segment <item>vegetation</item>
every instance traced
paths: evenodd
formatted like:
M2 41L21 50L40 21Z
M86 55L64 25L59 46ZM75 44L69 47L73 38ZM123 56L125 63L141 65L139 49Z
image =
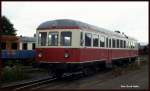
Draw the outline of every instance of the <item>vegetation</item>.
M32 58L22 61L22 64L26 66L31 66L35 63L35 59L33 58Z
M20 65L16 65L12 67L7 66L2 69L1 77L1 81L4 82L9 82L13 81L22 80L28 78L28 76L27 75L21 67Z
M8 20L10 19L8 19L4 16L2 16L2 30L0 31L0 35L16 35L16 31L18 30L14 29L13 24Z
M32 59L26 59L22 60L24 59L20 60L19 59L17 60L9 60L3 61L3 65L6 66L10 66L11 67L15 65L22 65L27 66L31 66L35 63L35 59L31 58Z
M144 55L139 57L140 63L140 65L143 65L148 64L148 55Z
M133 70L137 70L140 69L141 66L136 63L132 63L127 66L121 67L119 67L115 66L112 71L112 73L115 77L116 76L122 75L128 72Z
M140 56L138 60L139 60L139 64L137 60L135 63L132 63L128 65L126 65L122 67L114 66L113 71L112 69L112 73L115 77L116 76L122 75L130 71L137 70L139 69L144 65L148 64L148 56L146 55L144 56Z
M120 66L113 66L112 73L112 75L117 76L118 76L128 73L128 72L141 69L142 66L147 65L148 65L148 55L141 55L143 56L139 56L137 60L135 62Z

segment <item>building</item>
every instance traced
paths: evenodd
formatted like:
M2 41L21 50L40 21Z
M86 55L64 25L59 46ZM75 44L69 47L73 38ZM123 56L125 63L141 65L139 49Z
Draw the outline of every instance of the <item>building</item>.
M19 49L22 50L31 50L35 49L35 47L36 37L27 37L23 36L25 37L20 36L20 40L19 47L20 45Z
M0 46L1 50L31 50L35 49L35 45L36 39L35 37L25 37L19 36L21 37L17 36L5 35L1 35L0 40Z
M0 46L1 50L18 50L19 48L19 37L10 35L1 35L0 40Z

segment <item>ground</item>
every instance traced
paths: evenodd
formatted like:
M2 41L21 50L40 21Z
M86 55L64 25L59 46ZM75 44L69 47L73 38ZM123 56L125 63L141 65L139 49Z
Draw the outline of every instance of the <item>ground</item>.
M68 81L64 81L53 83L51 83L47 85L43 88L42 86L42 88L47 90L48 89L148 89L148 65L145 65L143 66L139 69L138 70L130 71L129 72L122 75L118 76L117 77L113 76L111 71L109 72L104 73L100 74L97 74L93 76L79 79L78 80Z
M114 76L113 70L105 71L107 72L103 71L99 72L91 76L85 77L80 77L77 79L62 79L58 81L52 82L51 82L48 84L44 84L34 88L35 89L49 90L50 89L148 89L149 85L148 84L149 79L148 78L148 63L147 56L139 59L142 60L146 60L144 64L141 64L139 69L137 69L136 66L134 70L132 69L133 70L128 69L128 71L120 75L115 75ZM38 70L36 71L32 71L30 68L28 72L29 74L31 78L32 79L28 79L21 81L14 82L2 84L5 85L20 83L27 81L38 79L44 77L48 77L47 71L42 71ZM120 72L120 70L115 72L118 72L116 73ZM127 67L129 67L128 65Z

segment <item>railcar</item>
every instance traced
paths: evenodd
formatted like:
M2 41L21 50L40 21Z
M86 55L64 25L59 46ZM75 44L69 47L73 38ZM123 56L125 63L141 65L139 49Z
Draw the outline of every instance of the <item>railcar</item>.
M123 34L116 32L111 31L103 28L98 27L85 23L76 20L66 19L59 19L57 20L47 21L39 25L36 32L37 39L36 46L36 61L39 65L41 67L48 69L49 73L53 74L55 76L60 77L64 74L62 73L81 71L86 74L91 71L92 71L103 68L104 67L112 67L112 65L116 64L120 64L132 61L136 61L135 60L138 55L137 46L137 40L124 34Z

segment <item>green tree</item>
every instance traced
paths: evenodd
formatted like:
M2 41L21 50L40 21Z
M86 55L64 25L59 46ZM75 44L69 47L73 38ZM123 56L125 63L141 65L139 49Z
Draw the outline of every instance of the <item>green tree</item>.
M16 31L17 31L13 26L13 24L8 20L10 19L8 19L4 16L2 16L2 30L0 31L0 35L16 35Z

